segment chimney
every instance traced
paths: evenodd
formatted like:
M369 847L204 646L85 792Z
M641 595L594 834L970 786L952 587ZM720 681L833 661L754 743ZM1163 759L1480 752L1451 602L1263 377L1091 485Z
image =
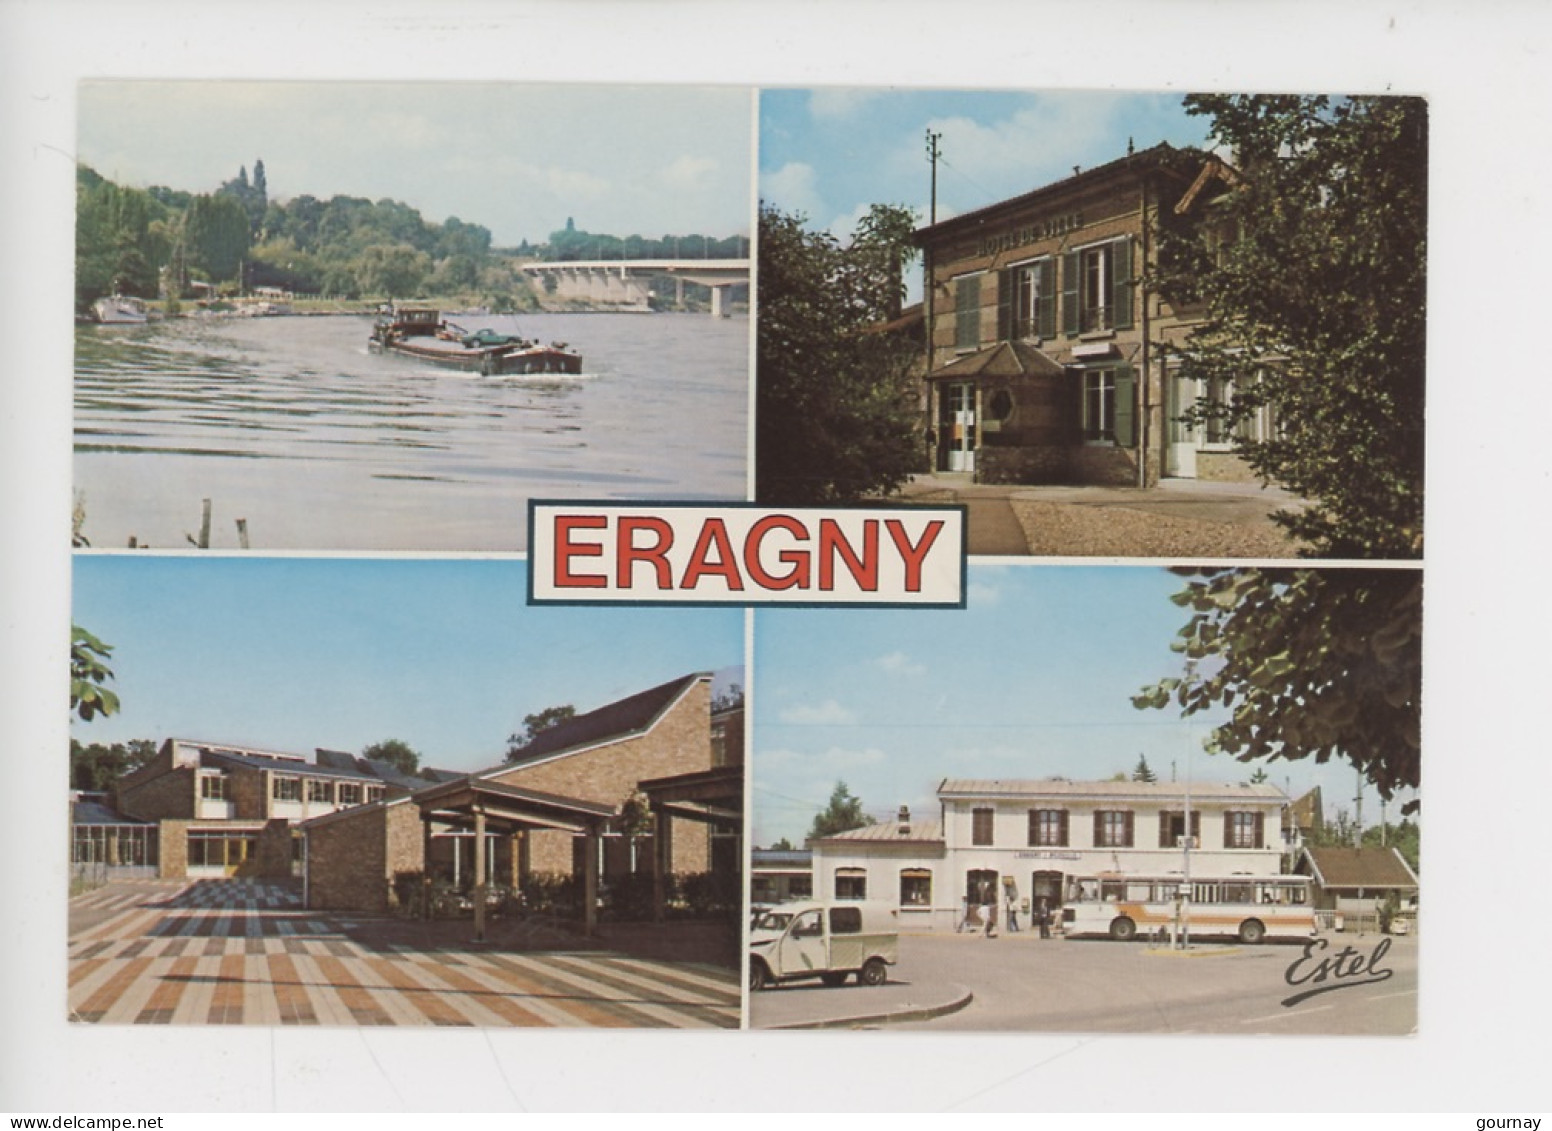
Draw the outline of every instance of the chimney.
M901 836L909 836L911 831L910 820L910 814L908 806L902 805L899 810L898 817L898 824L897 833Z

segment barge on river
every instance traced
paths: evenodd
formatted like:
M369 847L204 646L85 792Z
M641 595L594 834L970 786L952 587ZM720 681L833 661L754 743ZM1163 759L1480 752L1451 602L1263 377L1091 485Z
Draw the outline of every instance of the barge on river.
M542 345L537 342L484 329L471 333L441 318L439 310L426 307L401 307L376 321L369 342L370 351L399 353L441 366L488 375L527 374L581 374L583 358L564 343Z

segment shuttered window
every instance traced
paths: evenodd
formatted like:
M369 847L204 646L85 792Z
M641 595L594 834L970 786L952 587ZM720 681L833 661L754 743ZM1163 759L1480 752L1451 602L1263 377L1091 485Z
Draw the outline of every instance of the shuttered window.
M990 808L977 808L972 811L972 844L978 846L989 846L993 844L994 810Z
M1119 364L1113 367L1088 369L1083 372L1082 428L1085 440L1092 442L1109 442L1124 447L1135 447L1136 391L1133 368Z
M955 349L970 350L978 348L980 344L981 286L982 275L959 276L955 281Z
M1179 842L1185 835L1185 813L1181 811L1165 811L1160 814L1159 848L1174 848L1179 846ZM1196 846L1200 847L1201 823L1201 810L1192 810L1190 823L1191 835L1196 840Z
M1107 811L1101 810L1094 813L1094 843L1096 847L1107 848L1129 848L1133 846L1134 821L1132 812L1126 811Z
M1133 275L1132 243L1129 237L1119 239L1070 252L1063 255L1062 272L1063 332L1068 335L1130 328L1134 325L1136 284Z
M1067 847L1069 840L1068 813L1064 810L1045 810L1029 810L1029 829L1028 844L1033 847Z
M1264 847L1264 813L1258 812L1231 811L1224 814L1224 847L1244 849Z
M1055 259L1048 257L1014 266L999 273L998 318L998 336L1000 340L1043 339L1054 337L1056 316Z

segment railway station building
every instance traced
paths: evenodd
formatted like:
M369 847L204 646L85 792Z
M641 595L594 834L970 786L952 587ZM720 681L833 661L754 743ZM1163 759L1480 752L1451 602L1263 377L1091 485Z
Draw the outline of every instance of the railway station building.
M1043 899L1056 919L1080 882L1120 882L1128 876L1185 876L1187 851L1191 875L1253 879L1282 875L1284 858L1283 813L1290 800L1273 785L1108 781L944 779L938 788L939 814L921 821L903 807L895 819L812 841L814 896L822 899L887 901L899 908L902 929L952 929L963 917L967 899L972 909L991 898L1004 907L1009 896L1026 913Z

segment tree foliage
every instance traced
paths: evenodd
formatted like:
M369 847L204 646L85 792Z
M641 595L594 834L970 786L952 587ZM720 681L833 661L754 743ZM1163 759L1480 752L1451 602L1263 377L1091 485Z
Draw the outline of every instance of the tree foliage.
M388 762L405 775L415 775L420 770L420 754L407 743L397 738L392 738L367 745L361 752L361 757L370 760Z
M1414 570L1280 570L1224 568L1201 571L1172 600L1192 614L1170 647L1184 656L1184 673L1144 689L1132 702L1139 708L1179 707L1184 717L1219 707L1230 710L1230 718L1213 731L1210 749L1247 761L1312 758L1323 764L1335 755L1355 765L1387 800L1399 789L1419 787L1422 573Z
M84 165L77 169L77 310L84 313L95 299L115 291L152 299L165 279L169 298L187 297L195 280L216 284L226 291L263 287L349 298L406 298L433 292L505 313L537 304L534 289L510 254L495 251L489 228L450 215L441 225L426 220L416 209L400 201L337 195L325 200L305 193L285 201L270 198L263 160L254 162L251 180L245 166L211 193L197 194L156 185L145 191L115 185ZM744 258L750 253L748 236L714 237L699 235L623 238L578 231L573 227L553 235L554 245L524 246L517 253L545 258Z
M106 662L114 649L78 626L72 626L71 669L71 710L83 720L89 721L98 716L113 714L119 710L118 696L105 685L115 677Z
M511 761L520 756L522 750L541 734L575 717L576 713L574 706L566 704L551 707L525 716L523 722L523 728L508 737L508 749L505 760Z
M854 829L871 825L875 822L863 812L861 800L853 795L844 781L837 781L826 808L815 816L807 835L810 840L826 837Z
M919 464L923 453L913 367L920 359L920 346L897 334L876 332L879 325L898 315L904 292L903 267L913 253L911 213L898 207L874 205L845 246L828 234L808 230L802 215L789 215L767 205L760 212L760 311L757 330L757 496L763 504L806 505L848 502L895 489Z
M1139 760L1131 775L1131 780L1146 783L1152 783L1157 781L1157 774L1149 767L1145 755L1140 755Z
M72 737L70 752L70 788L86 791L105 792L120 778L150 761L158 753L155 741L140 739L106 745L98 743L84 744Z
M1169 293L1205 303L1206 320L1170 362L1179 374L1203 382L1235 380L1235 400L1228 406L1203 398L1194 418L1227 417L1229 424L1269 406L1276 432L1264 441L1240 441L1240 451L1263 479L1279 483L1311 502L1306 509L1281 513L1277 519L1319 555L1360 558L1420 557L1422 548L1428 123L1426 103L1417 98L1202 95L1187 99L1187 111L1212 118L1211 138L1232 151L1232 187L1205 207L1204 223L1161 232L1161 284Z

